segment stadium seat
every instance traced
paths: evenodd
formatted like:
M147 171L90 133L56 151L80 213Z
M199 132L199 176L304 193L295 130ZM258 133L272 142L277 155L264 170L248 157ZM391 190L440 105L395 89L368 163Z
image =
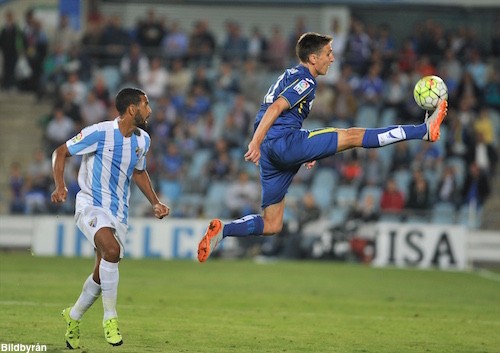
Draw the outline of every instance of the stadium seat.
M383 127L395 125L396 123L397 116L397 112L395 108L389 107L391 108L386 108L382 110L381 117L380 126Z
M333 195L333 188L329 190L317 185L318 186L312 186L311 188L311 192L313 195L315 199L316 203L321 209L323 211L330 209L331 205L332 205Z
M182 187L180 182L171 180L160 180L159 185L159 189L162 195L170 202L174 202L178 201L181 195L182 191Z
M317 170L313 177L312 183L311 185L313 188L320 187L324 188L325 192L334 192L336 186L338 181L338 173L334 169L328 168L321 168Z
M355 126L367 128L374 128L378 126L378 115L377 108L369 106L361 106L358 110L357 114L355 118Z
M209 218L220 217L218 218L223 218L228 216L227 212L224 212L225 208L224 205L225 201L224 200L227 188L227 183L222 181L219 181L210 183L208 189L203 205L204 215Z
M455 224L456 222L455 207L452 203L446 202L437 202L432 209L431 222L435 224Z
M105 66L100 70L106 83L107 87L113 96L115 91L116 93L121 82L121 76L118 67L112 66Z
M342 207L347 207L347 208L352 206L356 203L358 194L356 187L348 185L342 185L338 187L338 188L335 199L337 206Z
M194 180L200 177L202 174L206 164L210 158L211 156L211 151L208 149L201 149L196 151L190 164L189 163L189 167L188 174L189 178Z
M329 221L330 225L334 227L343 225L347 220L348 218L349 210L348 208L340 207L336 207L330 211L327 215L327 220Z
M287 200L292 203L300 201L306 193L308 191L306 186L304 184L298 183L292 183L290 186L286 195Z
M463 225L471 229L477 229L481 227L482 221L482 214L483 212L481 208L476 210L472 209L469 205L465 204L466 205L462 205L458 212L457 221L458 224Z
M395 171L393 175L397 185L400 190L404 195L406 200L409 192L409 186L412 176L410 171L405 169Z

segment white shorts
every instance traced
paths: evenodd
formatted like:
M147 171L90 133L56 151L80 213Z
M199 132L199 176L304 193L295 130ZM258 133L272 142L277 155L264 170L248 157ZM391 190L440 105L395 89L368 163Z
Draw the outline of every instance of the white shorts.
M95 235L98 230L105 227L113 228L114 232L113 233L120 246L120 258L123 258L125 249L124 250L125 238L128 230L128 226L120 222L108 211L101 207L91 205L87 205L81 209L77 209L75 213L75 221L77 226L91 243L95 249L96 248L94 240Z

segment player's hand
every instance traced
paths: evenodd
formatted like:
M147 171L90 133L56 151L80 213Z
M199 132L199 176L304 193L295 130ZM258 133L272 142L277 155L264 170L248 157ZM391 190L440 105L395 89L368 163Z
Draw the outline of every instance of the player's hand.
M248 146L248 151L244 154L245 161L249 161L255 163L258 167L258 165L260 158L260 144L257 143L253 141L251 141Z
M161 219L169 215L170 210L169 207L164 204L160 202L153 205L153 209L155 217L159 219Z
M309 169L313 168L316 163L315 159L314 161L312 161L304 163L304 166L307 168L305 169Z
M52 192L51 197L51 201L54 203L58 203L65 202L67 197L68 191L66 187L64 186L60 187L56 187L56 189Z

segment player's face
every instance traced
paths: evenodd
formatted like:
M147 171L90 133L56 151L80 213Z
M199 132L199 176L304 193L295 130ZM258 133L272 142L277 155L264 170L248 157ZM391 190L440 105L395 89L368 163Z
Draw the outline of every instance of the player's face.
M332 48L331 43L329 43L323 47L319 55L316 56L316 61L315 66L314 66L318 75L324 75L327 73L330 66L334 61L335 59L334 57Z
M144 126L147 124L147 120L151 114L152 111L147 96L143 95L141 97L141 101L137 107L138 109L136 114L134 118L135 125L138 126Z

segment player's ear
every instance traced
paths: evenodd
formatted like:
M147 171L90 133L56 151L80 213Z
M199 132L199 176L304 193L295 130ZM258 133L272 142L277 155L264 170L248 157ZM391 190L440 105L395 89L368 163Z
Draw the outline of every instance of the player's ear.
M137 111L137 106L134 104L130 104L127 109L128 109L129 114L133 116L135 116L135 115Z

